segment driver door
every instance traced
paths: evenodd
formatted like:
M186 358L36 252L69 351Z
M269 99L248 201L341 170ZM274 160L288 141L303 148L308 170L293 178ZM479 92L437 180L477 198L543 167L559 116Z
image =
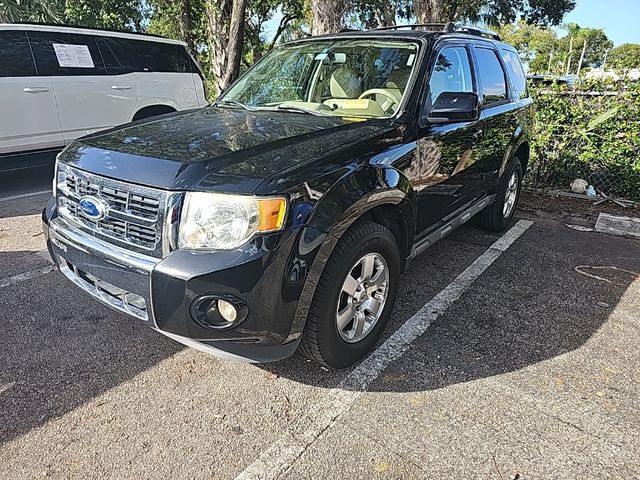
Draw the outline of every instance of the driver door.
M427 119L430 109L442 92L456 92L477 93L477 83L474 75L472 58L468 46L462 43L444 43L437 47L426 93L423 103L423 114L421 118L417 150L418 160L421 167L421 188L419 194L418 231L422 234L427 234L458 211L472 202L479 194L476 186L482 173L479 168L481 157L481 148L484 122L480 120L467 122L440 124L430 124Z

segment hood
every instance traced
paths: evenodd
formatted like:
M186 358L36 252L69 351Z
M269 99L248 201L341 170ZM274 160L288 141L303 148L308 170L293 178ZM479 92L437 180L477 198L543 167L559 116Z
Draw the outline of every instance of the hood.
M83 138L69 146L61 155L61 161L84 170L117 179L160 188L183 190L212 190L232 192L251 192L265 179L302 162L329 152L335 148L365 140L389 125L390 121L351 121L338 117L318 116L287 112L253 111L212 107L198 110L178 113L129 124Z

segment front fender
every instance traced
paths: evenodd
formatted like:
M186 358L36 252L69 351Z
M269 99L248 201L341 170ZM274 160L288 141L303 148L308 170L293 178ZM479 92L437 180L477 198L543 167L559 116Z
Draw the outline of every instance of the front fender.
M402 228L406 229L404 237L407 244L412 243L415 230L415 211L417 199L409 181L400 171L388 166L378 166L358 169L343 177L321 197L306 219L305 230L301 236L301 241L305 239L306 248L299 247L299 251L308 251L311 244L314 251L312 263L307 268L306 277L296 310L292 327L287 342L297 339L302 333L318 282L326 263L339 239L348 228L360 218L375 208L384 205L394 206L399 213ZM402 245L403 249L409 250L409 245Z

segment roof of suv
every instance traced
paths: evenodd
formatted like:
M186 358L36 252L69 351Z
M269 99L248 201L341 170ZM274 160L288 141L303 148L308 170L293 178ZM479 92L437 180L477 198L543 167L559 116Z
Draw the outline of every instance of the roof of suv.
M293 43L305 41L311 41L315 39L350 38L358 37L369 38L374 37L408 39L414 39L445 36L465 37L471 39L481 39L513 49L511 46L503 42L497 33L483 28L473 26L461 25L450 22L449 23L396 25L395 26L383 27L367 30L354 30L346 29L340 32L304 38L292 41L286 43Z
M186 43L181 41L150 34L142 33L133 33L124 31L97 29L87 27L52 24L22 23L0 23L0 30L11 30L51 32L84 34L87 35L98 35L149 41L182 45L186 47Z

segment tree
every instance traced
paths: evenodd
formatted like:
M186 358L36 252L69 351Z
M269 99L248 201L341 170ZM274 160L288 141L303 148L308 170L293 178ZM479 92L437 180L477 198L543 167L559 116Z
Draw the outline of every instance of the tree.
M577 67L579 57L585 41L586 41L586 48L583 66L598 67L602 64L607 50L613 48L613 43L606 35L602 29L588 28L583 28L575 23L570 23L564 26L568 33L566 36L560 39L559 48L565 58L567 58L571 39L573 39L573 51L571 64Z
M171 38L176 38L185 42L193 55L197 55L198 51L206 45L206 36L205 25L206 21L204 0L145 0L149 8L147 12L148 21L147 32Z
M347 11L347 0L311 0L312 24L312 35L319 35L341 31L345 26L345 15Z
M549 67L558 49L558 37L554 30L544 27L528 24L523 20L518 21L520 22L505 25L496 29L504 41L515 47L519 54L521 59L527 66L529 72L536 73L548 73Z
M218 94L227 88L239 75L244 43L244 28L247 4L247 0L207 0L205 5L207 20L207 32L211 63L211 68L215 81Z
M143 6L143 0L66 0L64 9L65 23L90 27L97 28L138 31L142 30Z
M640 44L633 44L627 43L614 48L609 52L609 64L622 78L626 78L628 75L630 70L640 68Z
M64 0L0 0L0 23L28 22L43 23L62 23L64 20Z
M563 19L565 14L575 8L575 0L457 0L453 1L447 0L413 0L413 7L417 23L426 23L467 20L474 22L483 22L492 26L514 22L519 16L529 24L552 25L558 25Z

